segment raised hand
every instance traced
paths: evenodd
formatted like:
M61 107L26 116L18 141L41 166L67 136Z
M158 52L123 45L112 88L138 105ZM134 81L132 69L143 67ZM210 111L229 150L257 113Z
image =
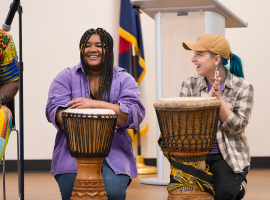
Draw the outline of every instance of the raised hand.
M217 97L215 98L220 99L221 95L220 94L220 86L221 78L218 76L217 76L215 81L208 95L210 97Z

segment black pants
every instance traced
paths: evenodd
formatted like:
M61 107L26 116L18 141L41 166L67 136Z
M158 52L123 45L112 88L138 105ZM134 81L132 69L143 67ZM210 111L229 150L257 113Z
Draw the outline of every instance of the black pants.
M225 161L222 156L221 154L208 154L206 157L206 162L210 167L209 171L214 174L213 175L212 182L214 191L215 193L215 197L214 195L215 200L238 200L237 195L239 191L241 183L245 180L247 183L246 178L246 176L248 172L247 168L245 168L243 173L241 173L235 174Z

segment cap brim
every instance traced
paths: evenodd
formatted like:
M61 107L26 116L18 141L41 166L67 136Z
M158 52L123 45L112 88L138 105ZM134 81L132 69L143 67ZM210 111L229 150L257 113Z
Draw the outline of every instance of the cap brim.
M208 50L203 47L203 46L196 42L183 42L182 45L186 50L201 51L206 51Z

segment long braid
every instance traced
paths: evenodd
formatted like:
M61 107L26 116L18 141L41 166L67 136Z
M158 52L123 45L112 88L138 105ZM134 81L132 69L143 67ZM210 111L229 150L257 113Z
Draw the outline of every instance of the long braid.
M100 37L102 49L102 60L100 70L100 76L99 87L97 91L94 96L94 99L98 100L102 100L108 102L110 102L110 91L112 82L113 74L113 66L114 62L113 55L113 39L110 34L103 29L99 28L95 29L97 30L91 29L87 30L82 37L80 41L80 57L82 65L84 70L84 74L86 83L86 93L89 93L89 98L90 96L90 87L87 83L87 77L89 74L88 68L84 60L84 51L86 44L90 37L94 34L98 34ZM103 53L105 50L105 57L104 57Z

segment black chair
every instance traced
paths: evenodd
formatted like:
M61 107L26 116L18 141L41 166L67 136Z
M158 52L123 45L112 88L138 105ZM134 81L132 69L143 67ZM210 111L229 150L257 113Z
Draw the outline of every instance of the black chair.
M12 128L11 132L16 131L17 135L17 162L18 180L18 193L20 193L20 167L19 149L19 132L16 128L15 123L15 102L13 98L12 100L7 103L7 107L9 108L12 113L13 116L12 121ZM6 196L5 181L5 155L4 155L2 160L0 164L4 165L3 166L3 200L6 200Z

